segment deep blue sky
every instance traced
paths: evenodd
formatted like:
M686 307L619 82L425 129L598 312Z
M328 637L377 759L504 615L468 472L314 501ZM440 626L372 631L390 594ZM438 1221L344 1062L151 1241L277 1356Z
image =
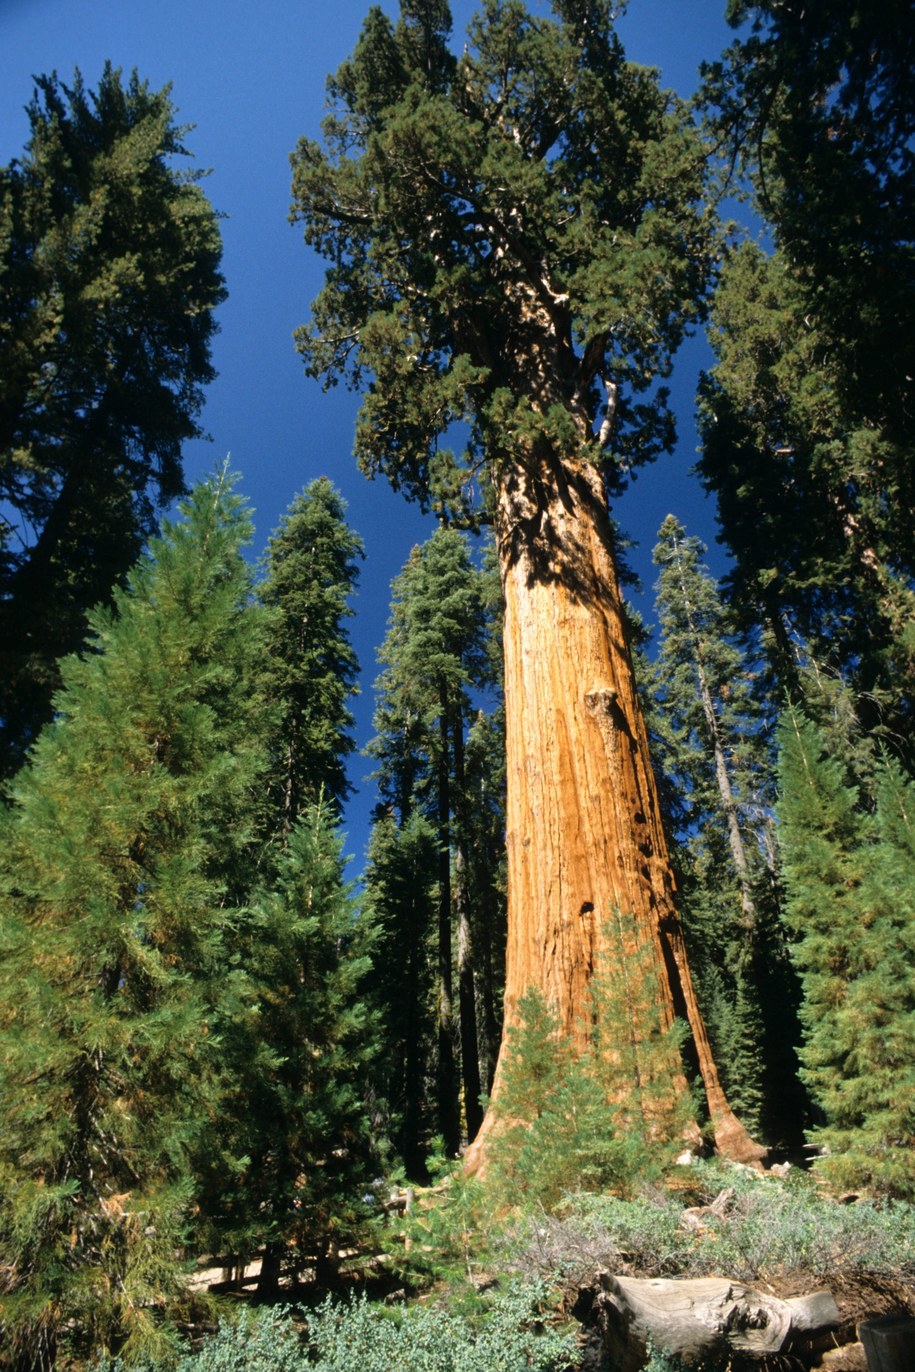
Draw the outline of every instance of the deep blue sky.
M229 454L255 512L258 553L294 495L315 476L328 474L348 502L348 519L366 541L366 555L351 633L363 668L363 692L356 705L359 746L371 737L372 681L376 673L375 651L385 632L391 583L414 543L426 538L432 527L380 480L370 484L358 473L351 455L356 397L340 389L325 394L305 375L290 338L320 287L322 266L287 221L290 178L288 156L300 134L318 135L327 77L352 50L370 0L0 0L0 165L20 153L29 132L24 109L32 93L31 76L56 70L65 82L79 66L87 85L94 89L106 58L127 72L134 68L156 88L171 82L180 121L196 125L187 140L199 167L212 169L204 188L221 214L228 299L222 308L213 357L220 376L210 389L203 421L213 441L188 446L186 472L191 481ZM654 579L649 555L663 516L671 511L711 546L711 562L720 570L720 555L714 547L714 510L689 472L697 443L692 416L696 370L708 359L703 342L687 345L674 381L679 433L678 453L644 472L614 512L639 545L631 559L648 589ZM717 56L731 36L723 18L724 0L632 0L619 26L632 60L661 68L663 83L688 96L694 91L699 61ZM368 761L357 756L351 772L360 789L346 814L347 848L361 868L372 796ZM455 42L459 46L474 4L469 0L452 0ZM546 10L545 0L528 0L531 10ZM382 6L396 14L396 0Z

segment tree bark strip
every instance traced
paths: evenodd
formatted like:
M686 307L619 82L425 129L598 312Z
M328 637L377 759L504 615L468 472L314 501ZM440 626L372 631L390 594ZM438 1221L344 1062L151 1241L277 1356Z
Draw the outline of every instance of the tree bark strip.
M732 1157L757 1158L763 1153L733 1114L722 1090L693 988L674 900L674 885L635 684L602 481L597 468L583 461L542 465L536 477L517 471L500 483L497 533L505 602L505 701L507 724L508 935L505 1016L506 1028L517 1022L517 1001L531 985L541 990L567 1032L583 1046L588 1038L589 985L602 950L604 932L614 908L634 915L641 939L653 949L663 1027L681 1013L690 1023L717 1147ZM466 1164L471 1171L485 1166L486 1141L494 1126L491 1109ZM687 1090L684 1078L671 1083L672 1092Z

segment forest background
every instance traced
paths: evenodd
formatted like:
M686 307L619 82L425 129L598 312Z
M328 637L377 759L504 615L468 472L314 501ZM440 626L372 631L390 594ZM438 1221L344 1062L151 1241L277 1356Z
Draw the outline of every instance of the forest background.
M826 18L778 10L779 42L752 36L706 76L706 95L775 234L773 257L746 243L725 252L702 208L704 157L674 102L666 109L646 72L621 65L600 0L553 0L556 24L492 0L461 63L447 51L448 9L438 0L405 0L396 30L375 10L331 86L339 119L323 126L340 164L303 140L293 162L296 217L334 267L298 343L314 373L334 376L359 360L376 375L356 427L359 455L445 512L469 512L439 437L458 406L491 478L505 609L508 877L506 1030L498 1070L499 717L476 716L467 688L498 683L497 592L448 527L414 548L396 582L375 723L380 792L363 915L342 883L333 801L345 798L346 694L356 670L340 626L359 548L328 481L311 482L273 538L257 590L245 554L250 525L226 473L197 484L113 599L90 619L98 651L65 661L56 718L13 783L3 823L4 1317L25 1365L52 1365L58 1341L139 1352L176 1331L149 1312L186 1297L178 1245L261 1253L261 1292L306 1270L331 1281L377 1197L358 1182L392 1144L412 1177L429 1177L436 1126L449 1158L478 1132L480 1086L494 1089L466 1165L535 1204L565 1206L568 1187L630 1194L697 1123L684 1065L701 1076L710 1132L722 1154L758 1161L768 1145L817 1144L820 1176L889 1197L912 1197L913 915L911 429L911 108L896 30L854 8ZM64 111L53 79L38 86L60 123L31 108L37 174L4 168L8 497L42 528L31 563L5 534L7 675L3 724L8 743L48 661L14 648L66 625L68 594L106 569L82 556L94 543L126 568L153 511L118 549L124 477L93 504L92 456L113 442L123 396L147 397L130 460L150 442L169 493L179 486L178 450L209 367L210 308L221 296L213 227L199 182L131 181L156 126L172 139L160 98L106 68L99 90L105 119L151 104L153 122L119 144L68 238L49 232L33 255L27 235L70 186ZM701 380L704 478L716 491L736 561L727 578L738 617L725 607L692 528L665 517L656 549L660 651L650 663L634 615L619 608L606 508L646 451L674 446L655 377L701 302L710 261L725 263L712 313L717 371ZM165 242L95 278L63 330L57 288L33 290L48 265L67 272L123 221ZM191 370L170 396L155 373L177 338L190 346ZM322 592L331 672L312 673L315 598ZM626 641L632 636L653 752L652 776ZM173 218L132 218L147 194L170 194ZM178 308L156 312L189 243ZM120 302L149 287L140 327ZM41 463L73 461L58 492ZM553 750L541 724L556 719L568 749ZM579 737L582 763L562 777ZM78 84L65 98L87 117ZM424 199L411 172L420 148Z
M203 189L220 215L228 296L216 312L220 330L212 342L216 380L206 388L201 424L210 441L190 441L183 450L187 479L193 483L229 455L254 511L256 532L250 555L257 557L292 499L310 480L327 474L348 503L348 521L366 544L349 630L361 668L361 694L352 701L358 747L371 740L376 655L388 616L391 584L413 545L429 536L435 523L391 490L384 479L367 483L350 456L358 399L341 388L326 393L305 375L291 338L320 287L323 269L318 257L302 247L300 228L289 225L289 157L300 135L317 130L324 112L326 76L352 51L367 8L358 0L342 0L331 9L310 0L296 6L277 0L257 6L204 0L190 8L169 0L154 10L92 0L74 7L63 0L3 0L0 4L0 164L20 154L29 132L25 113L33 76L55 70L67 82L77 66L91 88L108 60L128 74L136 67L155 90L171 82L178 122L196 125L187 140L195 168L209 170ZM643 470L614 510L634 544L630 558L646 592L635 601L646 616L652 616L652 550L661 521L672 512L709 546L709 566L718 574L726 562L715 542L714 505L690 471L696 457L695 390L699 368L711 360L702 332L680 350L672 385L679 437L676 453ZM724 50L730 33L719 0L690 0L673 8L667 0L637 0L620 19L620 31L632 60L660 68L662 81L686 99L697 87L699 63ZM351 876L362 870L375 795L368 777L372 766L358 753L349 760L349 779L356 789L346 805L344 824ZM462 35L475 5L460 0L453 7L455 37Z

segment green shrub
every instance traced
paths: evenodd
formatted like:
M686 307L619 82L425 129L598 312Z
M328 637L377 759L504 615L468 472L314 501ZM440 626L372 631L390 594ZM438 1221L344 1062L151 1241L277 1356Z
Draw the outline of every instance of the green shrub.
M491 1170L486 1184L510 1208L529 1208L535 1204L554 1210L566 1194L577 1190L630 1192L639 1180L644 1180L662 1152L649 1142L649 1126L644 1110L651 1112L657 1102L636 1101L633 1089L617 1089L610 1062L597 1037L591 1051L580 1053L560 1026L541 993L532 987L519 1001L519 1023L508 1030L510 1050L506 1057L502 1087L494 1105L503 1124L491 1143Z
M415 1187L413 1203L405 1214L383 1217L376 1230L376 1240L385 1257L384 1265L413 1291L420 1290L439 1282L447 1283L453 1296L463 1288L472 1294L476 1277L489 1267L490 1238L497 1224L490 1196L479 1181L464 1174L462 1166L434 1155L429 1161L429 1168L436 1181L430 1191Z
M543 1212L526 1216L511 1235L506 1236L503 1261L521 1273L549 1277L572 1286L588 1283L599 1268L614 1270L625 1265L645 1276L675 1276L687 1269L694 1257L694 1238L680 1227L681 1205L663 1194L650 1198L624 1199L616 1196L579 1193L567 1196L559 1213Z
M520 1271L586 1282L598 1267L617 1268L622 1264L647 1276L698 1276L716 1274L749 1281L780 1272L802 1271L823 1281L838 1273L915 1277L915 1206L902 1202L840 1204L822 1192L809 1177L799 1174L788 1181L715 1164L700 1164L689 1170L693 1193L687 1199L699 1209L693 1226L684 1222L684 1198L665 1193L632 1199L582 1193L568 1198L559 1214L530 1217L516 1232L514 1263Z
M414 1305L392 1313L379 1310L363 1298L348 1305L326 1302L309 1322L309 1345L313 1372L449 1372L558 1372L566 1367L574 1351L574 1339L552 1327L544 1313L548 1289L542 1284L515 1286L497 1296L485 1316L476 1321L435 1305Z
M473 1319L438 1305L417 1304L393 1309L372 1305L365 1297L344 1303L327 1300L308 1317L308 1335L299 1334L288 1310L272 1309L257 1314L245 1311L233 1321L224 1321L196 1352L186 1352L176 1363L142 1363L134 1372L208 1372L559 1372L567 1367L574 1351L574 1338L552 1326L545 1283L514 1285L495 1297L481 1315ZM98 1372L128 1372L121 1360L103 1363Z
M166 1359L148 1358L140 1362L127 1362L122 1358L101 1360L97 1365L97 1372L172 1372L306 1372L304 1345L293 1324L288 1309L274 1308L255 1313L243 1309L234 1319L223 1318L215 1332L205 1338L198 1352L186 1350L182 1355Z
M731 1365L728 1354L699 1355L685 1360L676 1354L662 1349L654 1349L649 1342L649 1360L645 1365L641 1372L727 1372Z

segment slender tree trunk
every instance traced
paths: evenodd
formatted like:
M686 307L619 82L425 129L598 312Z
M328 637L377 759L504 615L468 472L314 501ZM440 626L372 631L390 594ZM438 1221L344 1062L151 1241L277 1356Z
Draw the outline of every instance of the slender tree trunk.
M481 1088L475 990L475 964L467 888L469 869L467 854L467 805L464 754L463 722L459 708L452 711L451 729L454 772L454 822L455 871L454 892L458 953L458 985L461 1062L464 1108L468 1142L472 1141L478 1132L483 1118L480 1100Z
M500 1014L501 999L496 988L496 959L494 955L494 931L501 925L500 912L491 895L487 895L485 907L476 911L477 918L474 945L476 968L478 973L481 1010L482 1050L480 1057L481 1086L484 1082L487 1095L492 1091L500 1034Z
M504 468L500 477L496 526L505 604L504 644L507 772L508 937L506 975L505 1028L517 1023L519 999L531 985L541 990L568 1033L584 1047L588 1037L588 990L614 909L633 915L639 942L652 948L662 1025L681 1014L689 1021L718 1149L733 1157L759 1157L762 1153L733 1114L722 1090L693 988L674 900L674 887L642 717L638 703L601 476L585 459L562 462L544 459L534 469ZM466 1161L469 1171L484 1168L493 1119L491 1108ZM497 1097L507 1038L504 1033L493 1095ZM685 1078L671 1083L671 1092L687 1091Z
M438 1121L447 1156L455 1156L461 1147L458 1073L455 1058L453 1004L452 949L452 908L450 829L451 808L449 771L448 696L446 688L442 686L439 717L440 735L438 814L439 875L438 936L438 1072L437 1080Z
M425 1036L423 1032L424 998L422 971L426 928L414 896L410 906L410 918L407 928L408 940L405 952L406 976L403 991L407 1005L406 1032L403 1048L403 1064L402 1087L403 1117L401 1149L408 1176L412 1178L422 1175L425 1163L425 1150L422 1135L423 1104L426 1073Z
M693 608L683 580L682 564L679 545L675 541L678 557L677 567L681 594L694 649L696 673L700 699L712 748L716 782L727 827L729 848L738 880L744 928L754 930L759 926L758 914L753 896L750 869L738 819L719 722L704 666L700 636L693 618Z
M740 828L723 744L712 697L700 655L696 653L697 678L702 706L712 744L716 782L727 825L729 847L740 890L740 898L744 929L755 931L759 923L757 908L753 895L750 869Z
M281 1244L274 1242L268 1242L264 1247L260 1272L257 1285L257 1293L259 1297L275 1296L279 1288L279 1282L281 1277L283 1248Z

